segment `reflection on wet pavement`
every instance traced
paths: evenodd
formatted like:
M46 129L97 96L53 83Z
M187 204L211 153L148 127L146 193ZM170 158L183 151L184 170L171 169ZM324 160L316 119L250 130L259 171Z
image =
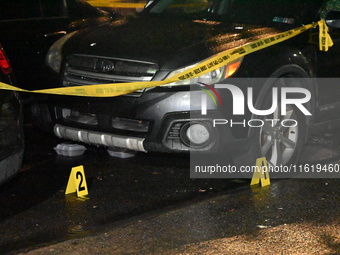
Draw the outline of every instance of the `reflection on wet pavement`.
M340 254L340 195L338 190L340 179L322 180L308 179L310 180L280 180L265 188L242 188L236 192L230 192L194 203L180 206L167 211L147 214L116 225L107 226L103 231L94 237L82 238L75 241L77 245L72 245L74 241L69 241L33 251L27 254L41 254L53 250L52 254L62 254L80 251L84 254ZM99 240L106 245L95 245Z

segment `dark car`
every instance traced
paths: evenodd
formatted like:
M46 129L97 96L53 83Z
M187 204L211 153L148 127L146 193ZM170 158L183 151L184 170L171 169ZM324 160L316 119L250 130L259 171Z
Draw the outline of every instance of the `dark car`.
M17 173L21 167L22 163L24 147L24 140L22 122L22 110L21 103L16 92L0 90L0 162L0 184L6 181ZM15 85L11 66L1 45L0 46L0 82L8 84L13 84Z
M48 86L53 79L49 80L48 74L44 68L45 58L47 51L54 42L68 32L97 22L114 17L113 13L106 12L92 6L81 0L38 0L34 1L26 0L11 0L0 2L0 37L3 45L12 64L19 86L26 89L35 89Z
M34 105L33 110L37 125L46 130L53 131L59 137L86 143L146 152L150 151L173 152L221 152L233 155L235 159L249 157L254 162L254 157L265 156L272 165L288 164L297 161L311 129L325 127L330 128L340 124L340 85L335 83L318 84L304 79L319 77L337 77L340 73L340 25L340 7L338 1L270 0L211 0L201 1L179 0L149 1L140 16L77 32L56 43L48 56L48 65L61 75L61 87L114 83L130 82L151 81L160 81L184 71L220 52L308 24L326 17L334 45L328 52L320 52L314 38L318 30L312 29L286 41L247 55L202 76L162 86L142 90L123 96L107 98L94 98L50 96ZM252 87L256 100L253 104L258 109L267 109L273 104L270 100L273 87L302 87L306 93L293 95L308 98L309 92L311 97L300 105L287 105L286 115L280 115L278 106L267 117L259 116L257 121L276 119L263 125L241 125L256 117L249 109L241 116L233 113L233 96L230 89L224 89L215 84L237 84L240 93L247 94L247 88ZM202 86L207 90L215 90L220 96L223 107L207 99L206 114L202 114L201 96L206 94ZM215 125L216 120L223 120L225 125ZM271 78L265 81L255 78ZM296 102L301 102L301 98L297 97ZM229 124L232 119L235 126ZM290 119L290 125L285 119Z

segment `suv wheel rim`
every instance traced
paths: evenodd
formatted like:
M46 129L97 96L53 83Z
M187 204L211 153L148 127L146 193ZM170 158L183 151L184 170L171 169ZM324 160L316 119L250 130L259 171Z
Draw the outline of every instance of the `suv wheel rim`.
M290 160L293 156L295 150L297 146L298 138L298 127L296 119L296 115L293 108L288 106L286 114L287 115L281 116L278 109L269 117L267 116L264 120L264 124L260 132L260 146L262 155L265 157L270 165L275 166L286 165Z

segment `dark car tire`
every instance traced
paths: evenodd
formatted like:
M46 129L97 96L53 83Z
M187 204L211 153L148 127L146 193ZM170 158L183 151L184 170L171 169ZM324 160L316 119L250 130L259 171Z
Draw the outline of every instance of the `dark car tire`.
M262 120L264 124L262 127L251 127L248 135L251 143L248 153L234 157L234 162L237 167L245 166L254 166L258 158L265 157L269 166L273 167L288 166L296 164L300 157L307 139L309 130L307 117L294 105L287 105L287 114L282 116L277 108L273 114L266 116L253 116L254 118ZM267 92L260 105L260 109L268 109L271 105L271 100L265 100L270 97L269 92ZM279 119L279 121L272 121L272 119ZM275 86L272 84L271 88ZM251 177L250 175L246 177Z
M253 128L251 139L252 141L248 153L234 157L234 164L239 168L245 166L254 166L258 158L265 157L268 164L273 169L278 170L278 174L285 174L279 171L281 166L292 166L298 162L304 147L308 130L305 117L299 110L292 106L287 112L290 120L287 120L284 115L279 121L275 122L269 121L271 122L264 121L267 119L273 119L276 117L266 116L263 120L265 123L262 128ZM282 125L282 121L284 121L285 126ZM276 175L277 178L282 175ZM294 126L297 121L298 125ZM286 126L293 126L291 127L284 127ZM252 177L250 175L246 177Z
M268 163L272 166L277 166L295 164L299 159L305 143L305 136L308 131L304 115L295 107L290 106L287 110L287 115L283 116L277 117L275 113L271 116L266 116L264 120L265 122L264 126L257 131L255 142L257 142L262 157L266 157ZM265 121L269 119L280 119L280 121Z

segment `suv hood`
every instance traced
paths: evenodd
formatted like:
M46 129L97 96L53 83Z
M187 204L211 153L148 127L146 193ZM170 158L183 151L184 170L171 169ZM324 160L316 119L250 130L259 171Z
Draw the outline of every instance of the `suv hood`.
M63 53L65 58L71 54L80 54L91 55L147 61L157 63L162 70L170 70L198 62L219 52L245 44L251 41L277 33L277 29L259 26L224 23L211 21L197 20L188 20L141 16L136 18L117 20L99 27L79 32L68 40L64 46Z

